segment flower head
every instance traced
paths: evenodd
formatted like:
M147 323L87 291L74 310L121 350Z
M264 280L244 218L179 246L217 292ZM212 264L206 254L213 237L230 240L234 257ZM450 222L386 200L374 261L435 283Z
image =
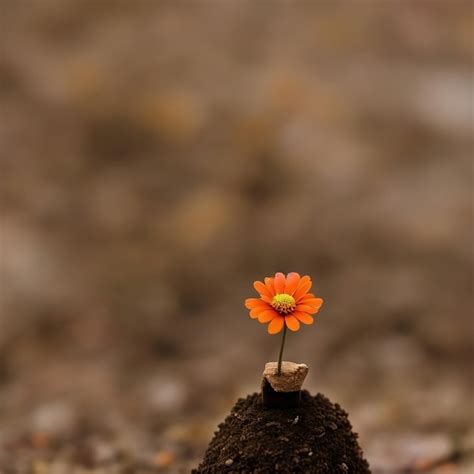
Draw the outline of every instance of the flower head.
M260 281L254 282L254 287L259 294L259 298L249 298L245 300L245 305L250 311L250 318L257 319L261 323L269 323L267 331L271 334L279 333L285 325L292 331L298 331L301 323L308 324L313 324L313 315L317 313L323 303L322 299L309 292L313 283L309 276L300 277L299 273L292 272L285 275L279 272L273 277L264 278L264 284Z

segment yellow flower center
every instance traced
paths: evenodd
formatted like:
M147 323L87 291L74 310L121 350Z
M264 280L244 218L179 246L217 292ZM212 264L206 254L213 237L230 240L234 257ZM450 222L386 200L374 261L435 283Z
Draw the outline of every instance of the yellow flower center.
M281 314L285 315L290 313L294 311L296 304L295 300L292 296L288 294L282 293L283 294L278 294L274 296L271 304L273 308Z

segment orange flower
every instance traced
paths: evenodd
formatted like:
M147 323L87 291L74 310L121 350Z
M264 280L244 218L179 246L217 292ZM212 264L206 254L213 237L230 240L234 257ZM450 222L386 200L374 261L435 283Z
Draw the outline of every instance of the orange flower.
M294 331L299 331L300 323L313 324L313 315L318 312L323 303L322 299L309 292L313 283L309 276L300 277L299 273L291 272L285 277L284 273L277 272L274 278L265 278L264 282L254 281L254 287L259 294L260 298L249 298L245 300L245 305L250 311L250 318L257 319L261 323L268 323L268 333L277 335L285 326Z

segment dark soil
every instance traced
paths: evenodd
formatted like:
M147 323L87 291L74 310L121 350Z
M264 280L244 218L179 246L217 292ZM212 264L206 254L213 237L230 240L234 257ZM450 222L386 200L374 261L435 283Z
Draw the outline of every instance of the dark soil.
M353 433L347 414L338 404L332 404L325 396L318 394L314 397L304 390L299 408L281 409L266 409L261 400L261 394L250 395L245 399L239 399L227 418L219 427L205 454L203 461L194 473L238 472L282 472L293 473L300 472L325 474L346 473L362 474L370 472L368 463L364 459L357 441L357 434Z

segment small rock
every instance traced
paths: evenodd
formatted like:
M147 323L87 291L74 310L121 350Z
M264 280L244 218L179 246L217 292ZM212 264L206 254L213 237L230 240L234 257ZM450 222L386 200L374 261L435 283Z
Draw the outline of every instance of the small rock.
M158 467L162 468L170 466L173 462L175 458L175 456L173 452L165 450L164 450L157 453L154 459L154 465Z
M116 458L117 454L116 449L111 445L104 442L98 441L94 443L94 447L95 461L102 464L107 463L112 461Z
M349 469L346 463L342 463L341 462L340 467L343 472L348 472L349 470Z
M57 433L66 431L70 428L74 421L75 415L74 411L70 405L59 401L45 404L37 408L33 413L31 423L35 431L38 432Z
M231 466L233 463L234 462L233 459L228 459L225 461L225 465L227 466Z
M32 446L36 449L44 449L48 447L51 443L51 438L49 434L45 432L36 432L32 434L31 439Z
M263 374L264 378L268 381L272 388L277 392L296 392L300 390L308 372L308 366L305 364L299 364L287 361L282 361L281 374L278 374L278 362L267 362Z
M277 426L279 427L280 425L280 423L272 421L272 422L265 423L267 424L265 425L266 427Z
M401 432L395 433L380 434L377 438L369 447L368 452L371 460L371 464L375 472L391 472L398 471L403 472L426 471L437 465L445 459L449 459L453 455L454 447L452 442L449 437L442 433L435 433L427 435L422 433L412 432Z
M297 424L299 420L299 416L296 416L294 420L292 421L292 425L296 425Z
M33 470L34 474L47 474L50 472L49 468L49 464L45 463L47 462L39 461L35 461L33 465Z
M172 376L157 376L147 382L145 388L145 400L155 409L165 412L175 412L181 410L187 399L188 395L186 387L180 380Z
M320 438L324 437L326 433L325 430L318 430L318 432L316 436L319 438Z

